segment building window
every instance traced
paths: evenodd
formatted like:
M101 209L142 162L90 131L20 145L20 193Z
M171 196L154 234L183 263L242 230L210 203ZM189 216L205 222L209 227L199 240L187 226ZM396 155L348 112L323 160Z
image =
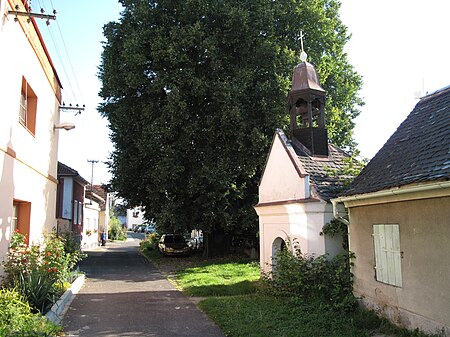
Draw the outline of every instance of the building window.
M78 201L74 200L73 203L73 224L78 224Z
M12 230L12 231L16 231L25 236L25 242L28 243L30 231L31 204L32 203L18 200L14 200L13 203Z
M375 266L376 280L380 282L400 287L402 286L401 263L401 256L400 245L399 228L399 224L380 224L376 225L373 225L373 235L375 255Z
M76 224L82 224L82 218L83 214L82 213L83 207L83 203L79 201L78 202L78 223Z
M34 135L35 133L36 123L37 101L37 97L32 89L24 77L22 77L22 83L20 103L19 121L24 127Z
M13 206L13 212L11 224L11 232L14 233L18 227L18 208L19 208L17 203L14 203Z

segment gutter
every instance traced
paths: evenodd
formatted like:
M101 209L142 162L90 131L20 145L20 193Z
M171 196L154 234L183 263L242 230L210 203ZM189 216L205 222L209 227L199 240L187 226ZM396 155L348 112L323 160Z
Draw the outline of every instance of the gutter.
M333 208L333 214L334 218L342 223L343 223L348 226L349 225L349 221L343 217L339 215L339 213L337 205L339 201L339 199L332 199L331 201Z
M340 202L359 201L381 197L396 195L403 195L409 193L422 192L426 191L443 189L450 188L450 181L443 181L445 182L440 182L423 185L418 185L402 187L393 188L388 190L383 190L370 193L339 197L333 200Z
M373 199L394 196L403 196L407 194L437 190L450 189L450 181L444 181L442 182L436 182L424 185L417 185L401 187L392 188L388 190L383 190L370 193L339 197L331 200L333 207L333 214L336 219L343 222L347 224L349 223L346 219L342 218L339 214L338 207L337 208L338 203L344 203L344 205L349 202L356 201L364 202L363 201L367 200L370 205L372 199L372 204L378 203Z

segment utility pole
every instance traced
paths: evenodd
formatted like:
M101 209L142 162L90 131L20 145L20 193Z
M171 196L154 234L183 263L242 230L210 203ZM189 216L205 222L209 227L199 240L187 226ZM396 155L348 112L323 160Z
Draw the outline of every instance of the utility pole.
M93 180L94 164L95 164L99 162L98 160L94 160L90 159L92 160L87 160L90 164L91 162L91 193L93 190Z

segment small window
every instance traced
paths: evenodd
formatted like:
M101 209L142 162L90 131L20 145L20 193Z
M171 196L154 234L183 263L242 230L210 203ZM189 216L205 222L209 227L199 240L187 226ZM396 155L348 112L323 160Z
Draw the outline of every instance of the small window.
M78 201L74 200L73 203L73 224L78 224Z
M22 77L22 84L20 101L19 122L26 128L34 135L35 134L36 122L37 101L37 97L33 90L25 79L26 78Z
M373 225L373 232L375 256L375 272L377 281L388 284L400 287L402 286L401 265L401 256L400 245L399 228L399 224L381 224L377 225Z
M82 224L82 220L83 212L82 214L83 207L83 203L80 201L78 201L78 220L77 224Z
M30 231L30 222L31 208L31 204L32 203L18 200L13 200L13 205L12 228L12 232L16 231L25 236L25 242L28 243Z

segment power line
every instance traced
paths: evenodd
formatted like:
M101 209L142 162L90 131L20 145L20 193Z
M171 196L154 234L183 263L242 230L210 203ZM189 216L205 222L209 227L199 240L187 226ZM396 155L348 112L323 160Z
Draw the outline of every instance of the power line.
M62 40L63 44L69 63L75 82L77 86L78 91L80 94L82 100L84 103L84 99L75 73L70 57L66 46L64 38L59 25L58 21L56 21L57 26Z
M78 96L75 92L75 88L72 84L71 78L73 79L76 85L76 88L82 102L80 103L84 103L84 98L71 60L63 34L60 26L58 20L56 20L56 26L57 24L60 39L57 39L52 27L48 26L47 27L50 36L63 71L69 88L68 88L74 100L78 102ZM71 72L71 76L69 76L69 73L66 67L66 61L64 60L58 40L60 40L62 43L67 61L69 64ZM51 6L53 11L55 11L54 5L52 0L50 0ZM41 0L38 0L42 9L43 7Z
M65 65L65 63L62 58L60 51L60 50L57 44L56 39L50 26L46 26L48 27L48 30L57 54L59 60L64 73L74 100L76 100L76 96L72 85L66 69L64 63Z

